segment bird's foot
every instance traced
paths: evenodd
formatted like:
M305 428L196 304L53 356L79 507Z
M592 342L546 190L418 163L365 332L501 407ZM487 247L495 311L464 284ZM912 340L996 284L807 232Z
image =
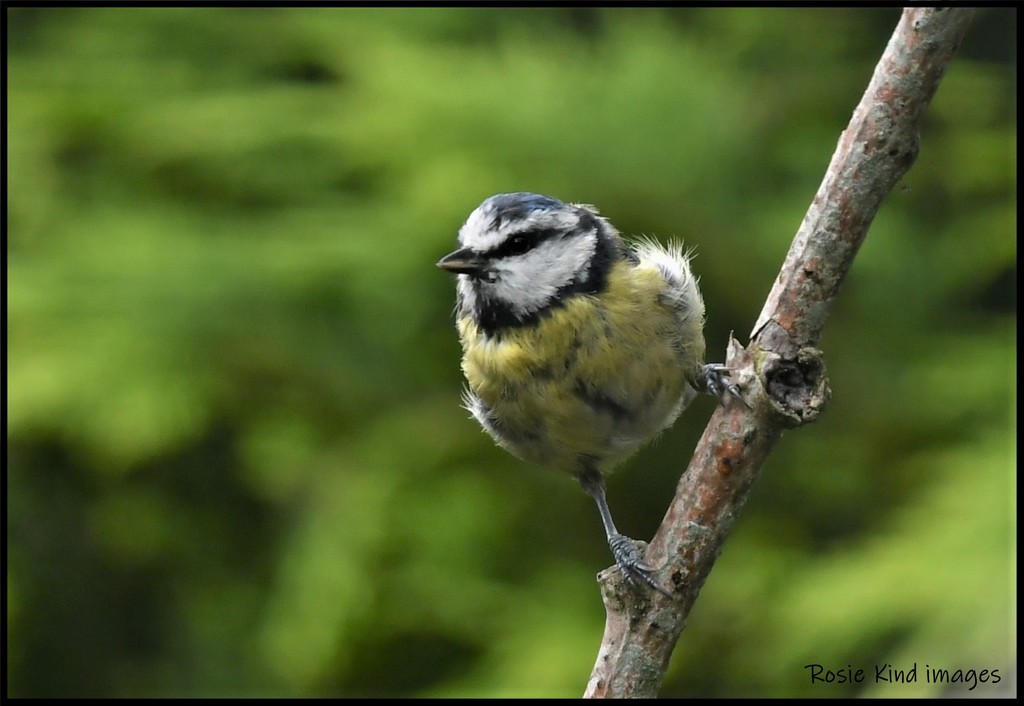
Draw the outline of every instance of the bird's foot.
M745 404L738 386L730 381L731 370L725 365L719 363L705 364L701 370L701 377L706 392L718 398L724 403L727 399L727 395L731 395Z
M627 582L637 588L642 582L671 599L672 595L653 578L654 568L644 562L634 540L621 534L616 533L609 536L608 541L617 565Z

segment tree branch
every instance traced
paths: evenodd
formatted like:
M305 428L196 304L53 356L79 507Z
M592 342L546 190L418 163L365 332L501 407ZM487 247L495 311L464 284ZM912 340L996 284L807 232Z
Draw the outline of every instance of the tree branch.
M606 570L599 575L607 616L604 637L585 697L657 697L669 659L691 609L767 457L783 430L814 421L831 397L821 353L815 348L843 281L885 196L911 167L918 154L920 121L963 37L974 11L966 8L908 8L904 12L840 141L821 185L797 233L774 286L755 325L746 349L731 338L726 360L748 406L734 402L718 408L710 420L661 526L647 549L646 562L660 568L658 580L674 592L674 602L652 591L640 596L624 584L616 568Z

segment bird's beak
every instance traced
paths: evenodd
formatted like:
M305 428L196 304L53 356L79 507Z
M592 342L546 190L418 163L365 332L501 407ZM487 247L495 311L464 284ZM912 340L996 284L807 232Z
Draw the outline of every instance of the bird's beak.
M468 248L462 248L447 255L436 263L438 267L456 274L479 275L487 265L486 260Z

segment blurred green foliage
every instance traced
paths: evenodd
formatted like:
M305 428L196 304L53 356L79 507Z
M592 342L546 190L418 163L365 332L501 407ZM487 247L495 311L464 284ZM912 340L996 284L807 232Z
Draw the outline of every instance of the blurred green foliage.
M492 192L530 190L597 205L623 232L678 236L694 247L708 305L710 358L721 360L730 329L744 341L843 129L899 16L895 9L147 9L8 8L8 376L7 693L22 696L578 696L596 657L604 616L593 575L611 562L594 507L571 480L522 464L493 446L461 409L452 279L434 268L469 211ZM823 338L835 398L823 420L780 444L692 614L665 683L664 695L933 695L947 688L930 684L811 685L806 664L998 669L1006 686L1015 663L1016 261L1015 9L980 13L928 111L919 161L877 217ZM657 445L633 458L611 481L610 498L621 528L637 538L652 535L714 402L702 399ZM951 693L994 694L992 684Z

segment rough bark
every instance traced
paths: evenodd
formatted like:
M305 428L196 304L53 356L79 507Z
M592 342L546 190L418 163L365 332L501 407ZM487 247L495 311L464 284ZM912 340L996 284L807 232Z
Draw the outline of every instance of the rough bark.
M599 576L607 615L604 637L585 697L657 697L669 659L690 611L747 498L748 492L781 432L814 421L828 403L830 391L821 352L815 348L844 279L882 201L913 164L919 151L919 130L922 117L962 39L973 14L972 8L906 8L843 135L822 183L798 231L746 347L731 339L726 361L742 391L745 405L734 400L715 410L660 527L646 551L646 562L660 569L657 580L674 593L673 601L653 591L640 593L623 584L617 569L608 569Z

